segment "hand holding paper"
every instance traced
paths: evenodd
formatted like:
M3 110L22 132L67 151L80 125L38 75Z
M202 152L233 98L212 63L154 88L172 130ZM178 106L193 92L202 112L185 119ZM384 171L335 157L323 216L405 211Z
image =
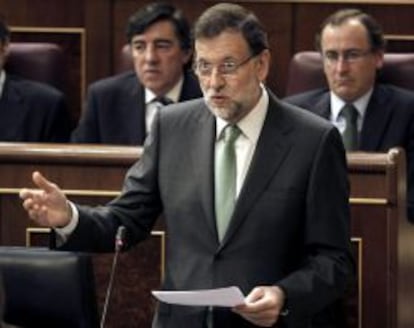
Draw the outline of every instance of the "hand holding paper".
M243 294L238 287L233 286L231 287L212 289L200 290L184 291L152 291L152 294L159 300L166 303L191 306L208 306L231 307L244 304L245 303Z

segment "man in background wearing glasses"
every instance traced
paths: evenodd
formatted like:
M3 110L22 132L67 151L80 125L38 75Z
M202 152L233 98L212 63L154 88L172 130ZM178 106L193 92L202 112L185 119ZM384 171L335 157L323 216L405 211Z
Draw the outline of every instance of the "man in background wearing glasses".
M313 90L286 98L286 101L307 109L331 121L341 132L345 146L348 151L356 150L386 152L390 147L399 146L405 149L407 156L408 196L407 194L408 218L414 222L414 92L389 85L376 83L377 72L382 68L385 48L385 42L381 27L371 16L357 9L344 9L336 12L324 21L316 38L316 45L322 56L324 70L329 88Z

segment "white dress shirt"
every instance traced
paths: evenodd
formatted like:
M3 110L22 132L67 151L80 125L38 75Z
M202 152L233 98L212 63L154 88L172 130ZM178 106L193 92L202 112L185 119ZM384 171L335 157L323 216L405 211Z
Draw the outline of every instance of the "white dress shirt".
M4 70L1 70L0 73L0 98L1 98L3 93L4 87L6 76L6 74Z
M152 91L146 88L145 90L146 120L146 131L148 134L156 113L156 112L164 105L156 101L157 97ZM178 103L184 80L183 75L170 91L163 95L174 103Z
M236 124L242 132L235 142L237 180L236 181L236 195L238 196L242 187L254 153L264 122L268 108L269 98L268 94L262 85L262 93L258 102L248 115ZM223 138L221 136L223 130L227 125L229 123L218 117L216 117L216 150L218 144L224 142Z

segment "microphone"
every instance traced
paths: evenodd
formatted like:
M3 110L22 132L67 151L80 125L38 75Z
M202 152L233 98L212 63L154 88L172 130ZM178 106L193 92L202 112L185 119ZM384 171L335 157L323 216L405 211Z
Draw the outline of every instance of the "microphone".
M124 245L126 230L125 226L119 226L117 230L116 236L115 239L115 252L117 252L121 251Z
M115 244L114 246L115 252L110 273L109 281L106 292L105 300L101 317L100 328L105 328L106 316L108 309L113 287L113 282L115 274L117 264L118 256L124 245L126 230L125 226L119 226L116 233L115 240Z

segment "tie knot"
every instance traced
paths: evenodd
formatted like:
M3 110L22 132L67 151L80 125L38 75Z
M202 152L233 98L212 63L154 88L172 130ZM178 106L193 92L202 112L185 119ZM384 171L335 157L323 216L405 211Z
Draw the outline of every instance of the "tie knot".
M161 96L156 98L153 100L163 105L164 106L168 105L173 103L173 101L167 97L163 96Z
M358 112L356 108L355 108L353 104L347 104L342 108L341 113L341 115L345 118L346 122L349 122L353 124L356 124L358 116Z
M224 139L226 143L234 143L235 141L241 133L241 131L238 127L237 125L230 124L225 127L223 132L224 134Z

